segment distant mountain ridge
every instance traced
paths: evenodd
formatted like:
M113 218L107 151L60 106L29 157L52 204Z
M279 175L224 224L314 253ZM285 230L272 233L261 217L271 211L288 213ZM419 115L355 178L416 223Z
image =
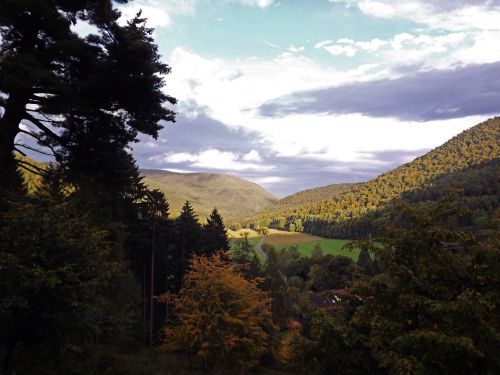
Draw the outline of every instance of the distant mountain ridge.
M214 207L218 208L227 225L233 219L252 215L278 201L277 197L257 184L229 174L209 173L181 173L159 170L141 169L141 173L144 177L144 181L150 188L162 190L169 202L171 215L177 217L186 199L190 201L201 219L207 218Z
M264 226L278 227L285 221L285 227L299 219L304 231L313 234L337 238L349 238L367 236L373 229L373 223L382 213L380 209L392 204L394 200L414 192L413 200L423 201L416 198L430 196L423 191L430 189L437 198L442 197L444 190L460 188L461 202L470 202L461 196L467 195L467 190L453 182L475 176L481 177L476 183L482 186L495 181L498 190L498 178L495 174L497 162L483 168L483 164L500 157L500 117L488 120L469 129L454 137L442 145L413 161L381 175L367 182L355 185L351 190L326 201L300 204L284 209L277 204L258 213L250 222L256 222ZM486 228L490 228L498 214L499 198L495 199L489 199L481 209L476 201L471 209L481 211L474 214L483 218ZM432 188L437 185L441 188L439 195ZM479 200L483 197L479 195L474 200ZM482 169L477 173L475 169Z

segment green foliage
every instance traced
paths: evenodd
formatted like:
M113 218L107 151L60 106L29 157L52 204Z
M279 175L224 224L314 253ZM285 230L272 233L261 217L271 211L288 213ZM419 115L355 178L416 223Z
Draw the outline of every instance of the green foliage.
M441 223L442 218L450 214L448 207L441 205L420 212L409 206L404 206L402 214L408 221L409 226L391 228L385 249L376 251L384 270L381 275L360 281L352 291L363 301L356 309L350 323L357 340L365 343L380 366L395 374L414 373L440 374L444 373L463 374L496 373L500 368L499 355L500 342L498 328L498 300L498 271L492 272L500 257L498 239L469 248L462 233L447 230Z
M349 258L341 256L335 256L327 255L322 258L320 262L312 266L309 273L310 284L310 288L315 291L325 291L335 289L341 289L346 287L351 280L352 282L356 270L355 263Z
M162 63L152 36L153 31L145 26L145 20L137 16L123 26L116 23L120 15L110 0L96 2L80 1L66 1L30 0L25 1L3 1L0 6L0 29L3 53L0 62L0 91L9 98L0 102L3 112L0 122L0 184L5 183L11 179L5 174L14 160L13 152L15 147L30 148L25 145L15 146L14 139L20 131L21 120L29 120L36 130L22 130L36 140L51 154L70 172L66 176L74 183L91 185L96 182L103 184L110 181L105 178L115 172L121 177L122 168L111 168L126 158L123 150L129 143L137 140L138 132L156 137L161 127L159 120L174 121L176 115L163 104L175 104L175 99L163 93L164 76L170 72L170 68ZM82 38L70 28L79 20L96 26L95 33L88 37ZM36 109L25 110L28 103L36 103ZM57 134L52 130L53 126L59 128ZM114 183L127 182L126 178ZM109 174L95 173L104 170Z
M13 350L16 342L28 348L40 345L54 356L58 356L68 351L83 350L93 343L114 342L127 337L134 325L137 296L132 277L127 269L119 246L110 240L109 233L94 226L89 217L82 215L70 201L57 199L44 195L11 201L7 211L2 214L1 221L5 224L0 227L0 289L2 293L0 304L0 322L2 341Z

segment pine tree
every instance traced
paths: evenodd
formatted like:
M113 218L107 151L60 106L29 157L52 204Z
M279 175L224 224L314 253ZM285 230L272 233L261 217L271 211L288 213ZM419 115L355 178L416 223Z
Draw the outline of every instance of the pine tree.
M71 165L79 150L84 157L79 159L81 171L88 170L90 165L102 172L115 155L102 150L122 150L128 143L136 140L138 132L156 137L161 127L159 120L174 121L174 113L163 106L165 102L175 103L175 99L162 93L163 75L169 73L170 68L162 63L152 36L152 30L145 27L145 20L137 17L124 26L118 25L119 12L112 8L111 0L98 1L34 0L21 1L5 0L0 3L0 34L2 42L0 50L0 106L3 110L0 119L0 190L4 191L14 179L16 164L29 165L26 161L19 162L14 159L15 146L14 140L19 133L25 133L37 141L56 157L57 161ZM97 27L97 33L82 39L70 29L77 21L85 21ZM20 128L21 120L29 120L37 130L27 131ZM118 0L124 4L128 0ZM93 178L100 175L92 173Z
M181 210L181 212L175 223L176 229L177 246L180 257L179 267L180 271L179 287L183 285L183 279L189 260L201 247L201 242L202 228L199 222L195 211L190 202L186 201Z
M230 247L228 237L223 220L221 216L216 208L214 208L210 216L207 220L207 223L203 227L203 240L204 244L203 249L204 255L209 256L213 254L218 251L228 251Z

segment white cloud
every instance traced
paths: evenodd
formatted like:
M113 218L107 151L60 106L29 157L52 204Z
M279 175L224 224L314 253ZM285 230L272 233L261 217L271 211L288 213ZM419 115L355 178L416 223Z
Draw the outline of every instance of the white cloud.
M227 1L239 3L243 5L251 6L255 6L260 8L264 8L268 7L273 4L273 0L229 0Z
M304 51L305 47L301 46L298 46L298 47L292 44L291 43L288 49L288 51L289 51L293 53L301 52Z
M342 45L330 45L328 46L322 47L331 54L336 56L340 55L344 55L349 57L353 57L356 55L357 51L353 46L349 45L344 46Z
M255 150L251 150L250 152L243 156L243 160L248 161L262 162L262 158L259 153L259 152Z
M378 39L379 38L376 38L369 41L363 42L365 41L361 41L354 43L360 48L368 52L374 52L387 45L388 43L387 41Z
M458 4L454 7L445 7L441 6L440 1L416 0L404 0L400 1L388 0L360 0L357 5L361 11L368 15L381 18L405 18L426 25L432 29L438 29L454 31L475 30L500 30L500 5L495 5L490 1L485 1L481 4L474 3L468 4Z
M151 157L150 160L162 163L190 163L190 167L195 168L237 171L244 171L248 170L261 171L268 171L274 169L274 166L270 165L262 165L250 162L248 161L260 162L261 160L260 156L257 151L253 150L245 155L227 151L221 151L217 149L209 149L195 154L191 153L168 153Z
M321 41L317 43L316 43L314 47L318 49L322 48L333 43L333 41L331 40L323 40L325 41Z

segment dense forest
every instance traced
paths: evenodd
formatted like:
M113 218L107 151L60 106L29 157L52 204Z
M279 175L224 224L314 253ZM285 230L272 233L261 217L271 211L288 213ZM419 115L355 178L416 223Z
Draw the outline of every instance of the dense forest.
M273 211L282 211L306 204L319 203L333 199L338 195L350 191L356 184L333 184L325 186L304 190L285 197L276 202L272 208Z
M258 373L283 374L500 374L500 239L498 230L499 120L495 118L473 128L419 159L364 184L323 187L286 200L286 211L268 210L253 225L270 225L332 236L352 237L375 233L378 242L359 238L344 247L361 251L357 263L344 256L325 255L318 244L310 257L302 257L295 246L278 251L269 245L253 247L246 236L229 242L223 217L215 207L203 224L189 201L184 202L179 215L173 219L167 195L146 185L129 148L143 134L156 137L163 126L176 121L175 98L164 93L170 67L162 62L152 33L141 13L122 25L112 0L4 0L0 2L0 352L1 374L235 374ZM95 30L85 38L72 31L77 22L89 23ZM52 163L37 163L27 154L48 157ZM292 203L313 202L288 209Z
M498 230L498 223L495 219L498 215L498 166L498 161L493 160L500 157L500 118L493 118L466 131L421 157L365 183L356 185L349 191L327 200L320 202L299 204L289 208L278 205L272 206L245 223L257 223L261 226L266 226L287 229L298 220L303 231L327 237L344 238L366 237L378 234L380 229L375 223L386 224L385 215L396 199L409 199L414 203L442 199L448 196L471 210L460 222L461 227L482 230Z

